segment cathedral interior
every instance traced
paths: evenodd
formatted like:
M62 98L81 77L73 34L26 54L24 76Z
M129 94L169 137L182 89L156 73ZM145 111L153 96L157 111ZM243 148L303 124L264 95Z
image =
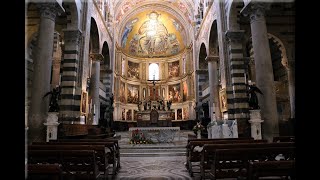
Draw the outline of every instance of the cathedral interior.
M295 1L276 2L245 0L88 0L52 0L45 2L30 0L25 5L26 90L25 105L25 125L28 143L47 141L47 125L52 113L56 113L58 126L57 137L78 135L94 126L108 128L114 131L127 131L131 127L151 125L142 122L154 109L159 115L159 120L164 119L158 126L170 126L190 130L198 120L205 125L213 121L237 120L239 137L250 137L251 128L250 119L250 111L259 110L261 114L261 129L262 139L270 140L278 136L290 136L294 134L295 108Z

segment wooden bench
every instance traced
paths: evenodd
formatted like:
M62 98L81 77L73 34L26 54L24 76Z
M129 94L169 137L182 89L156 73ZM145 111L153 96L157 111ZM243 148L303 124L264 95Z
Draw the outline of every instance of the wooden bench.
M295 137L293 136L276 136L278 137L273 137L273 142L295 142Z
M266 140L262 140L246 139L241 139L233 138L231 139L205 139L201 141L202 140L196 139L195 141L191 140L188 143L186 147L187 147L186 154L186 168L187 168L189 172L191 177L193 177L193 173L200 173L200 171L194 171L193 167L196 166L200 166L198 165L193 165L201 162L201 150L205 144L222 144L239 143L258 142L267 142ZM194 148L198 148L198 152L196 149ZM199 151L200 149L200 153Z
M105 145L97 145L89 144L91 145L75 144L67 144L44 142L39 142L28 146L28 149L31 150L94 150L96 153L96 157L97 163L99 167L99 171L103 173L105 176L105 177L109 174L108 171L109 165L108 163L111 158L110 155L107 150Z
M217 157L216 151L222 149L227 149L232 150L240 148L247 148L248 153L250 148L259 148L263 149L272 148L294 148L294 143L289 142L281 143L266 143L260 142L262 143L245 143L225 144L205 144L201 153L201 160L200 165L201 177L205 179L205 174L208 170L212 169L213 162L216 160L216 155ZM263 150L262 153L254 151L256 152L252 154L252 159L256 158L257 159L261 158L265 160L266 160L266 154ZM292 151L287 151L291 153L290 159L291 158L295 156ZM289 155L286 151L286 154L289 158ZM269 158L274 158L270 156L270 154L269 153ZM225 177L222 174L221 177Z
M107 147L111 149L112 147L112 152L109 152L113 154L111 157L113 158L110 161L109 159L109 163L113 164L113 174L117 174L115 173L121 168L120 161L120 147L118 143L118 139L110 138L106 138L108 139L64 139L54 140L50 140L50 142L72 142L76 144L94 144L98 145L100 143L110 142L105 144ZM121 139L121 136L120 137ZM110 144L111 143L113 144Z
M61 164L62 168L62 173L63 179L73 179L82 180L87 179L97 180L101 175L98 168L98 164L96 160L96 152L93 150L28 150L28 164Z
M288 179L290 176L290 180L294 180L296 179L295 174L295 160L288 160L286 161L269 161L251 162L249 163L248 174L248 180L258 180L261 176L265 179L269 177L273 180L275 176L281 177L279 178L285 177Z
M27 180L62 180L62 166L59 164L28 164L27 167Z

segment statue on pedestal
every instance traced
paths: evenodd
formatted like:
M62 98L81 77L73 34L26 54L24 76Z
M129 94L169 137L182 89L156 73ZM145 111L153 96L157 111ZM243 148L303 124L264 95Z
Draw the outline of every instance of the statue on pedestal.
M51 91L46 93L43 97L44 98L49 95L51 95L50 99L49 108L49 112L59 112L59 106L58 101L60 98L61 89L60 86L58 86Z
M257 87L254 85L249 85L249 88L247 92L249 96L249 100L248 101L250 109L260 109L260 107L258 103L258 98L256 92L261 94L263 95L262 91Z

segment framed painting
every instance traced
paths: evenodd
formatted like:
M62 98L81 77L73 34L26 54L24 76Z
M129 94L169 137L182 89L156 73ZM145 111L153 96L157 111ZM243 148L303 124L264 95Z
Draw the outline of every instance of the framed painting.
M81 115L86 115L87 106L88 98L88 93L83 91L82 92L81 96L81 100L80 111Z
M219 96L220 102L220 106L221 112L226 112L227 110L227 98L226 89L224 88L222 89L220 89Z

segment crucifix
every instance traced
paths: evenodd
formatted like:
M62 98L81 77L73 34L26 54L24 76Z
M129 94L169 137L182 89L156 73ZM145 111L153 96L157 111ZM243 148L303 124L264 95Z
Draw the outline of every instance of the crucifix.
M155 94L156 88L155 87L156 81L161 81L159 80L155 80L155 73L153 76L153 80L149 80L147 81L152 81L153 87L153 100L155 100Z

